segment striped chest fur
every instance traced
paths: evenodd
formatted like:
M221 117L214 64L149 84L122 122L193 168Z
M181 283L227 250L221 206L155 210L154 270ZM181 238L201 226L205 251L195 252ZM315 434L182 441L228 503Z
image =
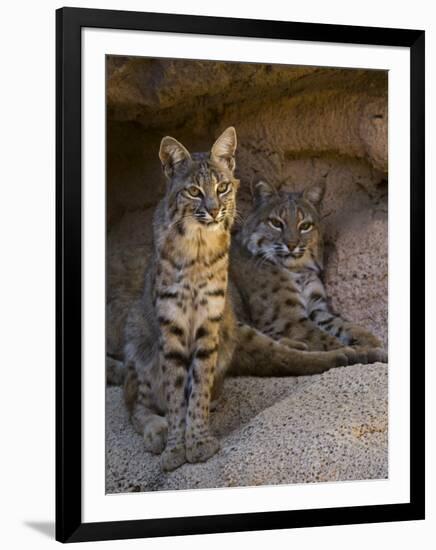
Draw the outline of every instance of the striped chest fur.
M245 281L244 296L249 309L252 322L263 332L275 338L285 337L289 335L295 325L313 317L313 312L319 308L325 299L325 293L323 285L316 272L308 271L292 271L271 265L266 265L256 268L256 277Z
M154 296L157 318L162 332L167 332L186 349L192 353L198 340L206 336L206 324L218 324L222 318L227 288L227 279L229 236L225 233L205 237L199 229L197 235L191 239L179 236L168 238L159 255L154 288Z

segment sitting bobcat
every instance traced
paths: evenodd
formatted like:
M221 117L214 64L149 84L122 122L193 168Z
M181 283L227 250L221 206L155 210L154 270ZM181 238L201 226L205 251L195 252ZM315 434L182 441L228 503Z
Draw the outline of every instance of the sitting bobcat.
M241 297L242 308L237 313L261 332L280 342L295 345L296 341L309 350L330 350L352 345L356 353L356 360L360 362L386 361L387 357L378 338L368 331L343 319L331 311L327 303L326 292L321 278L323 267L323 242L320 221L319 209L325 190L325 184L320 182L299 193L279 192L270 184L260 180L254 187L254 207L242 227L237 237L233 239L230 264L232 281L236 284Z
M124 363L127 367L124 389L125 399L134 428L143 436L146 450L161 454L161 466L164 471L175 469L186 461L197 462L206 460L218 450L219 442L209 433L209 413L211 400L217 395L226 372L260 375L298 375L319 373L334 367L351 363L356 360L355 351L348 347L326 352L303 351L280 344L266 334L235 320L234 305L240 301L228 276L230 231L235 215L235 202L239 181L234 178L236 139L235 129L230 126L217 140L209 153L189 153L185 147L171 137L162 138L159 154L168 183L165 196L157 206L154 217L152 257L147 266L142 297L132 305L127 318L125 334ZM298 342L285 342L298 347L306 347Z

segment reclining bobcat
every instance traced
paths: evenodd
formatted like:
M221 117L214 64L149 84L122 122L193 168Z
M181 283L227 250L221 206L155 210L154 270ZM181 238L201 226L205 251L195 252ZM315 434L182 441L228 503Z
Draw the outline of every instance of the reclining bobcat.
M325 192L325 184L320 182L300 193L279 192L270 184L260 180L254 187L254 206L237 236L232 240L230 275L242 298L243 309L238 312L238 318L243 318L261 332L282 343L293 345L297 342L306 350L330 350L353 345L359 362L385 361L387 357L378 338L368 331L343 319L328 307L325 289L321 279L323 264L323 242L320 224L319 208Z
M229 127L217 140L209 153L189 153L184 146L171 137L162 138L159 154L168 183L165 196L156 208L153 226L154 243L151 260L146 268L143 297L132 305L126 322L124 360L127 370L124 389L125 399L134 428L143 436L146 449L154 453L161 453L162 470L171 470L187 462L205 461L219 449L219 442L209 433L209 413L211 401L217 396L226 373L261 375L300 375L320 373L333 367L368 359L348 346L324 352L300 351L307 346L289 339L280 344L268 335L236 320L234 308L241 309L241 297L228 277L230 231L235 215L235 200L239 182L234 178L236 139L235 129ZM240 289L242 279L237 282Z

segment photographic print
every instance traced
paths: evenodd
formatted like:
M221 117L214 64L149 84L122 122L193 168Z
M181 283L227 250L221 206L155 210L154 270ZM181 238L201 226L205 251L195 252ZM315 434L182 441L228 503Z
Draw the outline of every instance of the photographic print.
M57 328L56 337L56 539L63 542L89 541L411 520L424 518L424 96L424 31L72 8L61 8L56 13Z
M107 186L106 191L107 270L106 307L106 493L118 493L387 479L388 474L388 71L379 70L106 55Z

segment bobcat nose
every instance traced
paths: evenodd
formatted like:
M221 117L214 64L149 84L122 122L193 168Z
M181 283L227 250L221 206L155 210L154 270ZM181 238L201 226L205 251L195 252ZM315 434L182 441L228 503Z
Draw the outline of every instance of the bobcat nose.
M287 244L288 249L292 252L297 246L298 245L298 241L289 241Z
M219 213L220 209L219 207L208 208L208 213L211 215L214 220L216 219Z

